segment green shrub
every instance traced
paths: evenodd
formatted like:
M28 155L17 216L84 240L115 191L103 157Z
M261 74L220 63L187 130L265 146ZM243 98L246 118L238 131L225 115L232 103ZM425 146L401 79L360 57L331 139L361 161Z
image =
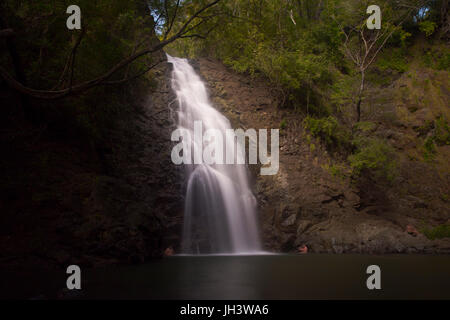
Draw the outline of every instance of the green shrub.
M442 56L437 58L436 62L436 68L439 70L445 70L450 71L450 54L448 51L447 53L443 53Z
M424 21L419 23L419 29L428 37L432 35L435 32L437 25L435 22L431 21Z
M422 57L425 66L433 69L440 70L445 70L450 71L450 52L448 52L448 50L437 47L433 47L425 53Z
M280 123L279 127L281 128L279 129L283 129L282 130L286 128L287 127L287 123L285 119L283 119Z
M450 127L446 119L443 116L439 117L433 122L428 123L426 126L429 132L432 128L433 130L432 135L428 136L425 140L423 147L424 159L428 161L432 160L435 156L437 152L436 145L450 145Z
M339 124L336 118L332 116L325 118L318 119L314 118L308 116L304 121L305 127L310 131L312 135L319 138L324 141L327 147L343 147L349 144L349 136L347 132Z
M376 123L367 121L360 121L362 122L358 122L355 126L355 129L360 131L364 133L368 133L373 132L376 128Z
M340 177L338 178L344 179L347 175L347 171L348 171L343 165L335 164L328 167L329 172L335 177Z
M353 172L352 172L355 177L360 176L363 171L368 171L379 177L387 178L390 182L394 178L396 166L395 159L395 152L393 148L380 139L372 138L357 138L354 143L356 148L355 153L349 156L348 159Z
M423 146L424 152L424 159L427 161L433 160L436 154L436 146L434 142L434 138L431 136L426 139Z
M445 118L441 116L435 120L435 124L434 139L437 144L442 145L450 145L450 127L447 122Z
M389 70L394 70L401 73L408 71L408 63L404 51L400 48L393 48L388 51L379 58L376 64L381 71Z
M422 232L427 238L432 240L437 239L446 238L450 237L450 225L448 224L442 224L444 225L440 225L433 228L425 228L421 230Z

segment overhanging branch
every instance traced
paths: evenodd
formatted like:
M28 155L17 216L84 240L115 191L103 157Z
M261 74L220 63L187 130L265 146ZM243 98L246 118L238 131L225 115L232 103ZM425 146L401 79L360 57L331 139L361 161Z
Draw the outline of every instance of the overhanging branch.
M133 54L119 62L108 71L99 77L86 81L76 85L71 85L67 88L59 90L40 90L27 87L18 81L13 77L2 67L0 67L0 75L11 88L21 93L34 98L50 100L59 99L66 97L69 95L80 93L99 85L104 84L108 84L108 81L115 73L144 55L150 54L159 51L169 44L180 38L184 37L190 31L194 28L188 28L191 23L195 19L206 10L216 5L216 4L222 0L215 0L197 11L185 22L177 33L171 37L158 43L150 48L144 49ZM109 84L120 83L125 82L136 77L132 77L116 81L109 81ZM81 36L78 40L81 41ZM75 46L78 47L79 43Z

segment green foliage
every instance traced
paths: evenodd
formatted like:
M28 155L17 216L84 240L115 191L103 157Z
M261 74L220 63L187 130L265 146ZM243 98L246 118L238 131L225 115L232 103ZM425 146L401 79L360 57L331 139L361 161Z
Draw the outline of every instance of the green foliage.
M346 147L349 142L349 135L342 126L340 126L336 118L332 116L325 118L318 119L307 116L304 121L305 128L310 131L312 135L319 138L325 143L327 147Z
M434 138L433 137L430 137L426 138L423 146L424 154L424 159L427 161L434 159L436 152L436 146L434 142Z
M446 119L442 115L434 121L427 122L427 124L419 128L420 132L425 133L432 132L425 140L423 146L423 151L424 159L427 161L433 160L437 152L437 145L450 145L450 127Z
M440 117L439 117L435 120L434 139L437 144L442 145L450 145L450 127L446 119L442 116Z
M348 158L350 165L353 170L353 176L358 177L365 171L372 173L377 177L387 178L391 182L395 176L396 169L395 152L393 148L380 139L374 138L357 138L354 142L356 149L355 153L349 156Z
M280 125L279 126L281 130L283 130L287 127L287 123L285 119L283 119L280 123Z
M419 28L421 32L426 33L424 34L428 37L432 35L435 31L437 27L437 25L436 23L432 21L427 20L419 23Z
M347 177L347 171L348 171L346 167L342 165L338 164L335 164L328 167L329 172L335 177L337 177L343 179Z
M448 52L444 52L440 58L439 56L436 60L436 66L438 70L445 70L450 71L450 52L446 51Z
M433 228L424 228L421 230L422 232L427 238L432 240L437 239L447 238L450 237L450 225L448 224L442 224L444 225L440 225Z
M330 94L330 102L339 109L340 107L352 104L352 97L355 93L354 87L358 77L351 75L346 75L340 74L333 83L331 87Z
M403 49L399 48L392 48L391 50L387 51L377 60L377 64L378 68L383 71L388 70L394 70L398 72L402 73L408 70L408 62L406 56Z
M272 82L274 89L279 95L284 107L301 108L306 114L320 117L329 116L334 108L340 110L352 103L351 99L358 87L355 80L355 67L352 61L346 57L346 50L342 47L345 39L342 27L348 31L354 27L359 31L359 26L365 28L365 13L369 3L362 1L336 0L319 1L305 0L296 1L276 0L249 1L245 0L229 0L220 2L217 8L218 15L201 24L195 34L208 34L207 39L192 38L184 39L171 45L170 50L175 54L192 57L197 56L214 56L238 72L265 76ZM383 8L383 30L394 32L382 51L380 59L375 59L381 71L405 72L408 68L406 48L415 37L418 29L417 25L424 17L418 19L410 9L394 1L382 0L378 5ZM364 47L358 31L353 33L348 44L354 53ZM204 1L186 1L182 6L191 8L190 12L202 5ZM433 4L426 19L433 22L440 6ZM377 78L383 84L389 84L392 80L383 74ZM366 82L370 82L375 78L369 68ZM384 40L380 39L373 48L377 48ZM418 1L411 1L410 7L416 5ZM370 56L377 50L372 50ZM369 33L366 38L370 40Z
M342 54L339 49L340 43L339 29L327 13L328 7L315 1L307 1L263 0L259 1L231 0L220 3L219 9L222 15L201 26L199 33L208 31L211 26L215 27L206 40L193 39L185 39L171 47L175 54L187 54L191 56L205 55L214 56L238 72L254 75L261 74L268 78L272 83L287 107L299 108L317 115L328 115L326 92L337 73L335 65L341 66L345 64Z
M391 38L390 40L389 38L388 44L393 47L399 47L406 48L409 44L412 35L411 33L406 31L401 27L399 27L393 34Z
M335 133L337 129L338 125L337 119L331 116L323 119L317 119L310 117L305 118L305 127L310 130L313 136L318 137L324 140L326 144L331 145L335 138Z
M425 66L431 68L438 70L443 70L450 71L450 52L446 46L433 46L428 49L422 58Z
M374 122L364 121L360 121L355 125L355 129L362 132L363 133L368 133L372 132L376 129L376 125Z

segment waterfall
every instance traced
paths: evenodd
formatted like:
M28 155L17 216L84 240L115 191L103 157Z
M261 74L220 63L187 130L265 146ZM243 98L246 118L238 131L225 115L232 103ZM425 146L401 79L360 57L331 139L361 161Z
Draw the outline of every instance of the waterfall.
M189 254L206 253L254 253L261 250L256 217L256 200L250 189L247 174L246 164L202 164L185 164L187 176L182 244L182 251ZM172 88L176 94L178 102L178 128L188 130L194 136L194 122L201 121L203 133L209 129L215 129L220 131L224 136L223 147L234 148L235 139L225 135L225 130L231 129L230 121L211 105L205 85L186 59L168 56L168 62L173 64L172 79ZM235 156L245 163L245 157L238 149ZM192 154L194 158L198 149L194 141L190 141L194 144ZM209 143L203 140L203 149Z

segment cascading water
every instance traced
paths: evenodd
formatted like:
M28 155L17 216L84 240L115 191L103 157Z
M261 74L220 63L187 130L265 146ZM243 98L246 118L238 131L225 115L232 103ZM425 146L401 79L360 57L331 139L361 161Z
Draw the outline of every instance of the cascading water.
M250 189L245 164L202 164L185 165L188 179L185 200L184 225L182 244L182 253L235 253L255 253L261 250L256 218L256 200ZM176 93L179 108L178 113L178 128L188 130L194 137L194 121L202 121L202 130L216 129L223 133L224 141L224 147L234 147L235 143L234 139L225 135L225 130L232 129L229 120L217 111L211 104L204 84L186 59L168 56L168 62L173 63L172 82L172 88ZM192 141L193 145L193 155L201 149ZM235 157L245 157L239 150ZM203 141L203 149L207 146L208 142Z

